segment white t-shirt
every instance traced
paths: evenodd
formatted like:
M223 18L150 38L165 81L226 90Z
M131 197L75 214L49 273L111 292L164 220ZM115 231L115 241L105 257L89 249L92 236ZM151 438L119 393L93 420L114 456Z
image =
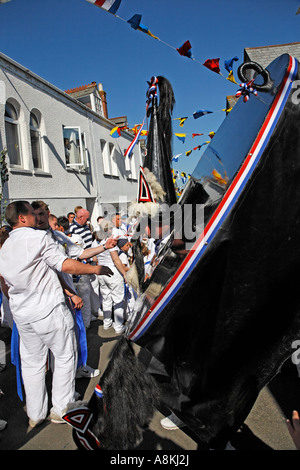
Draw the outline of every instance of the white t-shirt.
M121 251L119 254L119 257L123 265L127 266L125 267L130 267L129 260L127 254L125 252Z
M28 227L23 227L12 230L9 237L3 245L0 251L0 272L9 288L9 303L13 317L17 325L36 321L43 318L48 315L52 309L65 300L62 288L57 275L56 271L61 272L63 263L68 258L60 250L57 245L48 234L47 231L39 230Z
M122 223L120 227L115 227L114 225L112 232L112 237L114 238L118 237L123 238L121 237L127 236L127 229L125 225L125 224Z
M98 265L105 266L111 268L115 267L114 263L110 254L110 252L115 251L119 252L117 251L120 249L116 246L108 250L106 250L97 255L97 261ZM99 246L100 245L105 245L107 238L105 239L100 241L100 242L96 240L93 241L92 246L94 248Z

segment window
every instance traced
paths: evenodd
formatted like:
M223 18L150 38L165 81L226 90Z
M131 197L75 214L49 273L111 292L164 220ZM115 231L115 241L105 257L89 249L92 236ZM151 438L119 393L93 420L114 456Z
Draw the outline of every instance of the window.
M10 165L22 166L21 150L20 146L19 123L19 116L17 111L15 107L11 102L7 102L5 106L5 128L7 149L10 162Z
M125 157L125 169L127 173L127 178L132 180L136 180L137 179L135 161L135 155L134 156L133 152L129 158L128 155ZM126 150L125 148L124 153L125 155Z
M102 158L103 166L103 173L107 175L111 174L110 173L109 156L108 154L106 141L101 139L100 142Z
M63 134L65 154L66 163L68 167L81 167L85 166L85 155L86 151L85 144L85 138L84 133L81 133L80 127L63 127Z
M114 176L119 176L118 172L117 157L117 152L115 147L114 144L110 143L109 144L110 161L111 167L111 175Z
M38 117L37 113L33 112L31 112L30 117L30 130L31 148L33 163L35 169L43 169L42 158L41 135L40 128L40 120Z
M100 140L101 149L103 165L103 173L106 175L112 176L119 177L117 160L118 156L118 153L113 143L108 143L104 140Z

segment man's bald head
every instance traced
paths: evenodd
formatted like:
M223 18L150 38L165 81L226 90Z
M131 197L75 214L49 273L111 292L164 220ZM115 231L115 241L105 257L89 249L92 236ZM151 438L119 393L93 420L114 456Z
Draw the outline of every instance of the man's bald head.
M89 218L90 214L88 210L81 208L83 209L79 209L76 215L76 220L79 225L85 225L87 222Z

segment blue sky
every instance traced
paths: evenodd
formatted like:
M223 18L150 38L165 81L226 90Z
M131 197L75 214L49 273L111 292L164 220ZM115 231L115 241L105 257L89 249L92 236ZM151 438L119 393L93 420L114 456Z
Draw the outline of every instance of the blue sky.
M173 85L176 103L172 118L189 117L181 128L178 120L173 120L173 133L186 133L185 144L173 137L173 154L182 154L173 168L191 174L203 151L194 151L187 157L185 152L208 140L208 132L216 132L225 117L226 95L234 95L239 87L226 80L227 73L224 67L224 60L237 56L240 60L234 64L234 73L243 60L244 48L300 41L300 15L296 15L300 0L189 0L123 0L117 12L118 18L83 0L13 0L0 6L0 51L59 88L65 90L93 82L102 83L107 95L109 118L127 115L130 128L142 122L145 114L147 82L154 75L164 75ZM143 23L159 40L131 28L127 21L135 14L141 14ZM205 59L220 58L222 77L202 66ZM176 49L189 39L194 60L180 56ZM195 120L192 114L199 109L207 109L214 112ZM192 138L192 133L205 133L202 137Z

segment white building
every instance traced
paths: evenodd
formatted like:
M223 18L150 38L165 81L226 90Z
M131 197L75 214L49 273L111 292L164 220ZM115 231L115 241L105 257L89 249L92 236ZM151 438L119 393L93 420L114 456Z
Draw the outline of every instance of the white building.
M109 134L116 124L107 118L106 98L102 88L93 83L84 87L64 92L6 56L0 53L0 150L7 149L9 180L4 186L4 198L9 202L20 199L29 201L42 200L49 204L50 211L57 216L65 215L79 205L90 210L93 225L98 215L102 215L110 204L117 208L120 200L131 202L137 196L137 180L143 157L140 143L134 147L133 157L124 159L124 152L134 137L127 131L122 131L120 137L114 138Z

